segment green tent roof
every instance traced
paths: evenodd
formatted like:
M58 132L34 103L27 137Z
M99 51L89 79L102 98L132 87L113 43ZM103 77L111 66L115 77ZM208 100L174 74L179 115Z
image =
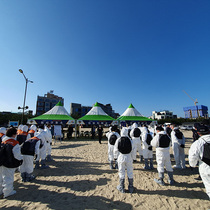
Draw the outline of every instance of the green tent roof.
M116 120L127 121L153 121L153 120L146 117L140 116L121 116Z
M115 120L115 119L106 114L103 110L98 103L99 102L96 102L90 111L84 116L77 120L81 120L96 121L111 121Z
M82 117L78 120L82 120L95 121L111 121L115 120L115 119L107 115L86 115Z
M61 102L58 102L52 109L42 115L39 116L31 119L32 120L74 120L68 113L64 107L63 106Z

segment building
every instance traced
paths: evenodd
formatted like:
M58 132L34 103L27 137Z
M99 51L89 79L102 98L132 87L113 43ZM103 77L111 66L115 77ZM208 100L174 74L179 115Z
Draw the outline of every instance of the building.
M77 115L78 118L79 116L79 118L87 114L92 108L93 107L87 106L82 106L81 104L75 103L71 103L70 106L70 115L72 116ZM114 118L118 118L116 117L120 116L119 113L115 113L115 112L112 108L111 104L106 104L106 105L99 103L98 103L99 105L103 110L105 112L110 116Z
M88 106L82 106L81 104L75 103L71 103L70 106L70 115L73 116L75 115L76 116L79 118L85 115L90 111L92 107Z
M114 118L116 118L120 116L119 113L115 113L115 112L112 108L111 104L106 104L106 105L99 103L98 103L101 108L102 108L104 112L108 114L110 116Z
M63 98L53 94L53 91L52 90L43 96L37 96L36 114L38 116L45 113L46 112L53 108L59 101L63 104L64 104L64 100Z
M184 112L185 114L185 118L196 118L201 117L208 118L208 107L203 105L196 105L198 106L183 107Z
M152 111L152 116L149 118L158 120L163 119L176 119L177 117L177 115L173 115L173 112L171 111L166 110L162 111L158 111L160 112L154 111Z

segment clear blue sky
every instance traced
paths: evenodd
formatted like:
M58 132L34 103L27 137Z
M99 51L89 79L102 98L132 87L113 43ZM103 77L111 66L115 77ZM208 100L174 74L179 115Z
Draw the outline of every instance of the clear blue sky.
M194 105L192 100L182 91L184 90L193 98L198 100L198 104L210 107L210 99L209 95L210 85L210 0L179 0L173 1L161 0L37 0L0 0L0 49L1 77L0 86L1 90L0 111L7 111L18 112L17 107L23 105L25 81L17 69L22 68L27 78L35 82L28 85L26 103L35 113L37 95L42 96L52 89L55 94L64 98L64 107L70 112L70 102L90 106L97 101L104 104L110 103L115 111L122 114L131 102L139 112L145 116L150 116L153 110L157 111L166 109L172 111L179 116L184 116L183 107Z

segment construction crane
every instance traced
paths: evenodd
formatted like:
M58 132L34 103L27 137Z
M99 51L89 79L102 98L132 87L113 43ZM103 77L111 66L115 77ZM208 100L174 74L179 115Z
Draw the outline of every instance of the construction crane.
M183 90L184 93L193 101L195 106L197 110L197 116L199 117L200 116L199 111L197 105L198 102L196 98L195 101L187 92ZM191 116L192 119L192 110L190 114Z

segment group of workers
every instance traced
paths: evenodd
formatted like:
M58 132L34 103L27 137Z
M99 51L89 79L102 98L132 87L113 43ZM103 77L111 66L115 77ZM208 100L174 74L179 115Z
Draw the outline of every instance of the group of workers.
M108 157L111 169L118 169L119 173L119 184L117 188L120 192L125 193L125 181L126 171L127 169L128 183L128 191L132 194L134 190L133 181L133 163L137 162L137 151L140 157L140 162L144 162L144 170L150 170L154 169L153 164L153 147L156 151L156 155L157 169L159 178L153 180L158 184L164 186L164 167L168 174L168 181L169 185L174 185L176 183L173 177L173 168L180 169L185 169L185 155L184 151L185 145L185 138L183 134L176 125L172 125L166 127L158 125L153 128L149 128L145 125L139 127L135 122L132 126L122 127L121 131L115 126L110 127L109 131L106 135L108 139ZM33 124L30 128L26 125L20 125L17 129L12 127L8 129L4 128L5 127L0 128L0 140L1 144L0 153L0 197L5 198L16 193L13 186L15 170L19 169L23 182L29 182L36 178L33 174L33 169L45 169L50 167L46 165L46 161L52 161L51 153L52 135L50 129L50 125L44 125L42 124L37 127ZM196 167L199 161L199 173L206 189L207 194L210 199L210 136L209 128L202 124L198 124L195 129L199 138L192 143L189 152L189 163L190 167ZM175 161L176 165L172 166L170 155L170 146L172 146ZM34 159L35 161L35 168L34 165Z
M0 152L0 198L5 198L10 196L16 193L13 186L14 178L14 174L16 170L20 171L21 177L23 182L29 182L36 178L33 174L34 169L46 169L50 166L46 165L46 161L52 161L51 153L52 137L49 123L48 125L40 124L37 129L36 125L31 125L30 127L27 125L19 125L18 129L12 127L8 129L1 127L0 130L0 141L1 145ZM35 168L34 165L34 160L35 162Z
M177 184L173 177L173 169L185 169L185 154L184 150L185 146L185 138L183 134L176 125L168 125L166 126L158 125L153 128L149 128L145 125L139 127L135 122L132 126L122 127L120 134L116 126L109 127L109 132L105 135L108 139L108 158L111 169L118 169L119 173L119 184L117 188L120 192L125 193L125 185L124 187L126 171L127 169L128 183L128 191L132 194L134 190L133 183L133 165L136 161L136 156L138 151L140 158L140 162L144 161L144 169L149 170L154 169L153 164L153 147L156 151L156 155L157 169L159 178L153 180L158 184L163 186L165 185L164 178L164 168L166 169L168 176L168 184L171 185ZM196 131L199 137L191 146L189 152L189 163L190 167L196 167L199 161L199 173L206 189L207 194L210 200L210 135L209 128L202 124L197 124ZM171 162L170 151L171 145L176 165L172 166Z

